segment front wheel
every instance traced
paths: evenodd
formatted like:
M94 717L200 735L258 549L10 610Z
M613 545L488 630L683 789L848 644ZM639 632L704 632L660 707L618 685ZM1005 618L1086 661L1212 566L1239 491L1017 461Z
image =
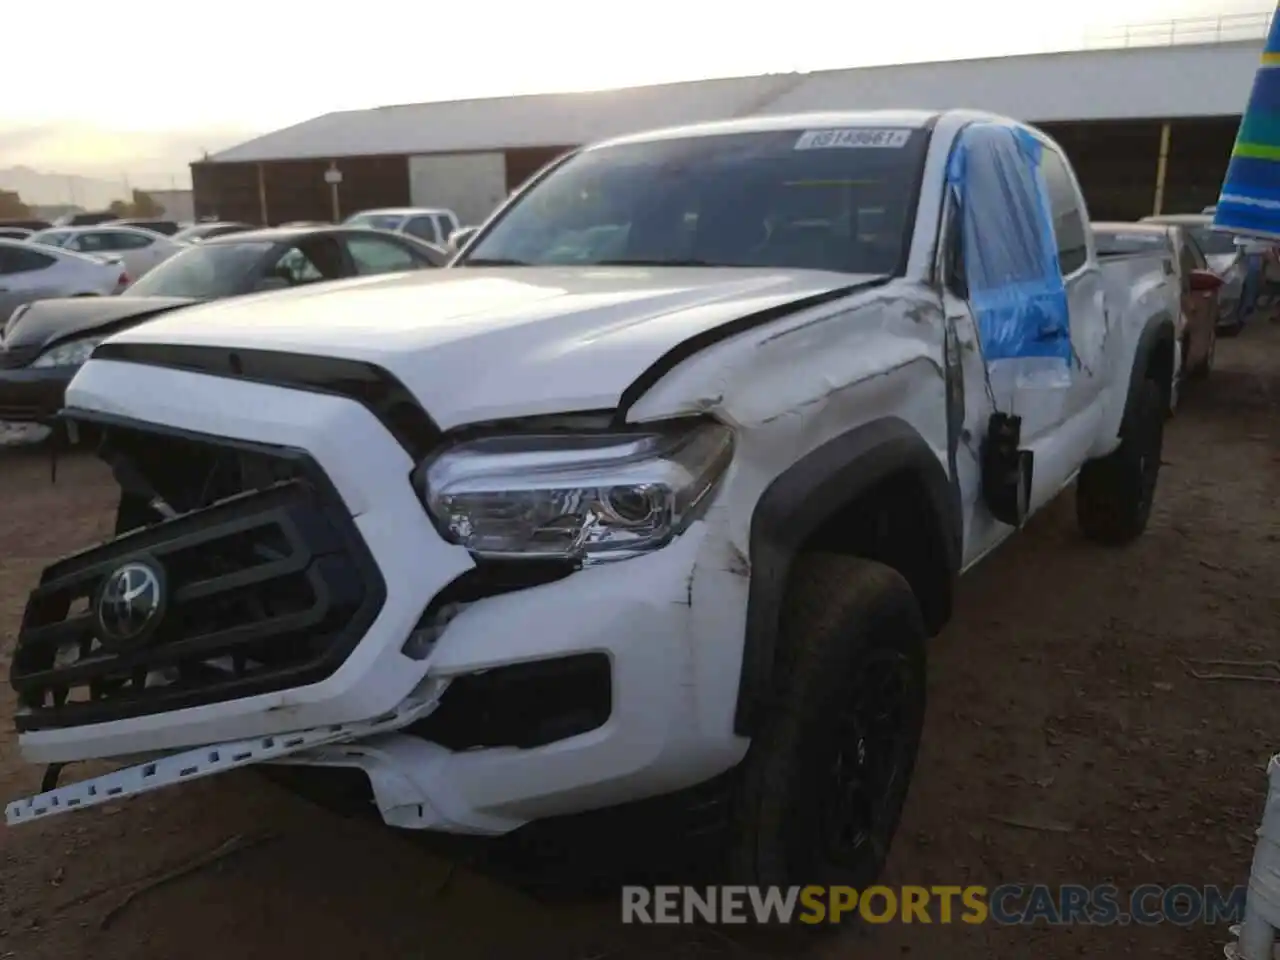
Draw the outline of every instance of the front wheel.
M739 770L731 806L728 864L729 882L762 885L846 884L861 888L873 883L882 870L901 815L916 758L925 713L926 631L916 598L907 582L889 566L858 558L813 553L798 558L783 615L775 702Z

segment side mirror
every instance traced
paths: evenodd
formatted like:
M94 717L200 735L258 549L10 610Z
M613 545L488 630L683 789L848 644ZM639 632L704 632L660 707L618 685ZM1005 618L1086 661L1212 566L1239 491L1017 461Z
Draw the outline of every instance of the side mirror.
M1208 270L1197 269L1192 271L1189 276L1189 288L1191 292L1213 292L1219 290L1223 284L1222 278Z
M448 245L450 252L457 253L475 234L479 228L475 226L460 227L452 233L448 240Z
M285 278L278 276L272 275L261 278L256 284L254 288L255 292L268 292L289 289L291 285Z
M1034 451L1020 447L1022 418L997 412L990 415L988 423L988 432L981 445L981 490L983 498L992 516L1001 523L1020 529L1029 515L1034 472Z

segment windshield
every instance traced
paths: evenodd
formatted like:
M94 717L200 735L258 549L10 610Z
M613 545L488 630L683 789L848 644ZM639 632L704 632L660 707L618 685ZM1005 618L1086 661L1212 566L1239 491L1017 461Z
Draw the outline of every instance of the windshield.
M494 264L539 265L612 264L694 265L801 268L857 273L893 274L899 271L913 224L915 198L929 138L926 130L847 128L817 131L788 130L650 141L589 149L566 161L519 199L468 251L460 266Z
M359 214L348 219L345 225L377 229L395 232L406 218L402 215L378 214Z
M1169 246L1167 238L1161 234L1136 232L1130 233L1095 231L1095 242L1098 256L1114 256L1139 253L1160 252L1168 252Z
M126 290L127 296L154 296L214 299L248 292L249 282L255 268L273 247L271 242L247 242L243 243L210 243L184 249L147 272Z
M1233 256L1238 252L1233 235L1212 230L1205 226L1193 226L1188 228L1190 234L1205 255L1226 255Z

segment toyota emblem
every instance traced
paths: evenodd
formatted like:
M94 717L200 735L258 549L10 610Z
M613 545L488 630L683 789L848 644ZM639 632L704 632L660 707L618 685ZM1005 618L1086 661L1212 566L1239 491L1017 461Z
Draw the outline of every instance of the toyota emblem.
M162 573L158 567L144 561L133 561L124 564L110 573L104 582L97 601L96 615L99 637L102 644L109 648L135 644L143 640L159 622L165 603Z

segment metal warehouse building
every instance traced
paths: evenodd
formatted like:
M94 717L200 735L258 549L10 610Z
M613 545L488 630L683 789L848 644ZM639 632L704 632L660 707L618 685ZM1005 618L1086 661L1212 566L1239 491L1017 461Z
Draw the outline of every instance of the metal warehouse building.
M369 207L411 205L450 207L467 223L479 223L515 187L563 151L602 138L658 127L744 116L826 110L905 107L986 109L1036 123L1061 142L1075 164L1096 219L1131 219L1160 210L1194 211L1214 202L1261 53L1261 40L1073 52L704 81L608 91L415 104L329 114L249 141L191 165L196 214L259 223L335 219Z

